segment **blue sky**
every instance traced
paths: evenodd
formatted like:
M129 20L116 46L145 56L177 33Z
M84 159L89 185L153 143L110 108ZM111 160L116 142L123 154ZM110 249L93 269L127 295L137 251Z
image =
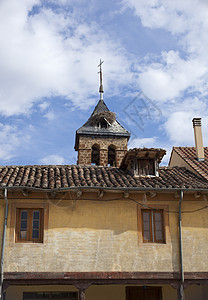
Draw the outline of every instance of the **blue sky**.
M103 68L104 86L104 99L110 110L116 112L118 119L132 134L128 147L158 147L167 149L168 153L162 164L167 164L172 146L194 146L192 124L192 117L202 117L204 145L208 145L208 115L207 110L208 88L208 2L204 0L165 0L118 0L112 1L78 0L50 0L46 1L36 0L1 0L0 6L0 165L31 164L76 164L76 153L74 149L75 131L87 120L99 98L99 79L97 66L100 59L104 60Z

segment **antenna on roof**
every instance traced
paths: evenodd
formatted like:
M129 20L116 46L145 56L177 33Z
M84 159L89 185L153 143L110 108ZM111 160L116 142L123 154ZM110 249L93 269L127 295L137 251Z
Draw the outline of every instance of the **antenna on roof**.
M98 66L96 67L100 67L100 71L98 72L100 75L100 86L99 91L100 95L100 99L103 99L103 92L104 94L102 79L102 65L104 61L103 60L102 62L100 58L100 62Z

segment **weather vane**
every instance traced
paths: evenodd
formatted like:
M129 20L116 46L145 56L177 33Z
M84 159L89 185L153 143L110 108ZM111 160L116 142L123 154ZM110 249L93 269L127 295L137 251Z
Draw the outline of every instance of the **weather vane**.
M102 79L102 65L104 61L103 60L102 62L100 58L100 62L98 66L96 67L100 67L100 71L98 72L100 75L100 86L99 91L100 95L100 99L103 99L103 92L104 94Z

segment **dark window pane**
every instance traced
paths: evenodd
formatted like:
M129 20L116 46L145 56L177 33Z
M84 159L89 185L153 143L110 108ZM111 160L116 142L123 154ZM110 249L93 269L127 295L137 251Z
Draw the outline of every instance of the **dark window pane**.
M156 222L155 225L155 230L157 231L161 231L162 230L162 226L161 222Z
M149 222L149 212L143 212L143 221L145 222Z
M144 230L150 230L150 223L148 222L143 222L143 226Z
M161 212L155 212L155 221L158 222L156 221L161 222Z
M27 211L21 211L21 219L27 219Z
M150 211L144 211L142 212L143 224L143 237L145 241L150 241L151 239L151 230L150 225L151 227L150 222Z
M32 238L35 238L33 239L39 238L39 230L34 229L32 232Z
M34 211L33 214L33 219L39 220L40 212L38 211Z
M161 231L156 231L155 235L156 233L156 240L163 240L163 232Z
M150 241L150 231L148 231L144 230L143 235L144 233L144 240L149 241Z
M33 221L33 229L39 229L39 221Z
M20 231L21 230L27 229L27 220L22 220L21 223Z

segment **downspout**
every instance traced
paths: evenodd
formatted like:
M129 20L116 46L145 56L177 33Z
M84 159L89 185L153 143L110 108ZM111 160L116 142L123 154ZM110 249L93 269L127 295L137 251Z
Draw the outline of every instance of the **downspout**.
M183 261L182 244L182 227L181 214L181 210L183 198L183 192L181 189L180 193L179 210L179 247L180 265L180 270L181 278L180 283L179 298L180 300L184 300L184 278Z
M7 194L7 190L5 187L4 193L5 203L6 201L5 213L4 226L2 242L1 259L1 269L0 286L0 299L3 299L3 278L4 268L3 270L4 264L4 253L5 249L6 233L7 226L8 210L8 201Z

